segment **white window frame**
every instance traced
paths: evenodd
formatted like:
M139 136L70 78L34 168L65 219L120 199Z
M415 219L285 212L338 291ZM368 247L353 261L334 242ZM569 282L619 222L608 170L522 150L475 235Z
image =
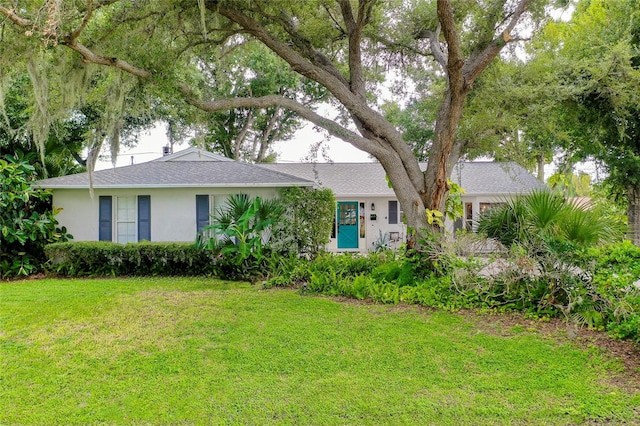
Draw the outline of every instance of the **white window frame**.
M114 211L115 209L114 220L114 238L116 242L120 243L137 242L138 238L137 221L138 210L137 203L137 198L134 194L130 196L115 196ZM133 219L128 218L126 219L120 217L120 204L124 199L131 199L133 207ZM126 241L121 241L119 231L120 225L124 225L127 224L133 224L133 235L126 233Z

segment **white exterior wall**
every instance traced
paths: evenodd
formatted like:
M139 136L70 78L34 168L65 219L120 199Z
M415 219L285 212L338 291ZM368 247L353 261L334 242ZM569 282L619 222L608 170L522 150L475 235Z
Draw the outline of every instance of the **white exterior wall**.
M260 196L264 198L273 198L278 196L278 188L192 188L168 188L164 189L95 189L93 199L87 189L55 189L53 197L54 208L60 207L64 209L56 216L61 226L65 226L75 241L98 241L98 212L100 196L113 196L115 210L117 196L150 195L151 207L151 241L179 241L190 242L196 239L196 195L224 196L236 193L246 193L251 196ZM365 252L373 249L376 241L383 235L393 232L398 232L398 241L389 243L392 248L398 248L406 238L406 225L402 224L401 209L399 204L398 224L389 224L388 202L396 199L392 197L337 197L336 201L352 201L358 203L358 230L364 229L364 238L358 238L358 249L337 249L337 238L331 238L327 246L328 251L346 251ZM467 219L465 203L472 203L474 221L480 217L480 203L494 203L503 201L505 197L498 197L494 195L463 196L463 230ZM453 221L445 220L446 231L452 233L454 229ZM375 214L377 219L371 220L371 214ZM372 202L375 206L375 210L371 210ZM115 239L116 232L114 228L113 233Z
M151 208L151 241L182 241L187 242L194 241L196 237L196 195L227 195L241 193L245 193L253 197L273 198L278 196L278 188L182 188L148 189L95 189L93 199L87 189L57 189L53 191L53 207L63 209L56 217L60 225L66 227L68 232L74 237L73 241L98 241L99 196L112 196L114 210L116 205L116 197L146 195L150 196ZM115 239L116 232L114 228L113 233Z
M463 210L462 225L462 229L467 229L466 227L467 221L472 220L472 231L475 231L477 227L477 221L481 215L480 206L483 203L501 203L510 198L508 195L500 195L500 196L489 194L484 195L470 196L462 196ZM454 229L454 223L449 220L445 220L445 228L448 233L453 233ZM467 203L472 203L472 217L468 217L466 207Z
M398 232L398 241L390 243L391 248L398 248L402 242L406 239L406 226L402 223L401 208L398 202L398 224L389 224L388 201L397 200L393 197L336 197L336 202L358 202L358 227L359 231L364 227L364 238L359 238L358 249L338 249L337 244L337 237L331 238L326 247L328 251L337 252L337 251L364 252L374 249L374 244L380 237L380 232L383 235L393 232ZM376 214L376 220L371 219L372 214ZM375 210L371 210L372 202L375 206ZM364 208L360 207L363 202Z

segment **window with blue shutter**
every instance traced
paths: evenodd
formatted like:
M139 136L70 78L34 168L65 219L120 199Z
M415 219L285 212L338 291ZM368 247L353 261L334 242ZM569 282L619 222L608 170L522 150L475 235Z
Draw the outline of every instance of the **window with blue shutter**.
M150 210L151 206L150 201L150 195L142 195L138 197L138 241L151 241L151 227L150 218L151 214Z
M398 201L396 200L392 200L388 202L388 223L391 224L398 224Z
M113 227L112 222L112 196L99 196L99 241L112 241L112 231Z
M209 219L210 215L209 206L209 195L196 195L196 217L197 233L200 234L203 227L209 225Z

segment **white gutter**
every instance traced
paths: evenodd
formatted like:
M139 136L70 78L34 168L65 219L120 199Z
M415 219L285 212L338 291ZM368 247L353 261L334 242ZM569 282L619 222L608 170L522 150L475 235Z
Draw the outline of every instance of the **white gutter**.
M283 183L252 183L198 184L143 184L127 185L123 184L111 185L93 185L93 189L137 189L141 188L148 189L185 188L225 188L229 187L240 188L253 188L257 187L261 188L270 187L292 187L299 186L310 187L314 185L313 182L285 182ZM45 189L89 189L88 185L84 184L82 185L35 185Z

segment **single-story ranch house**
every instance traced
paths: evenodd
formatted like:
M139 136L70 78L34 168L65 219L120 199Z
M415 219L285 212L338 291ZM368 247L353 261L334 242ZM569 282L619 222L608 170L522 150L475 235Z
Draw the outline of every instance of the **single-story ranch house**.
M56 218L77 241L107 240L124 243L138 241L194 241L199 230L210 221L212 213L225 202L228 195L240 193L267 198L277 197L280 189L293 186L331 188L338 202L335 227L327 249L334 251L365 251L372 248L381 236L396 246L403 240L406 232L399 204L387 182L383 168L377 163L340 163L246 164L193 147L146 163L96 171L92 174L93 196L89 190L89 173L84 173L42 180L38 184L53 191L53 206L63 209ZM464 188L464 219L455 224L456 228L470 227L481 212L504 197L528 192L543 185L516 163L470 162L456 165L451 179ZM454 230L454 224L447 224L450 230Z
M379 163L283 163L261 164L261 167L314 181L317 187L331 188L336 196L337 204L336 227L327 248L332 251L357 250L372 249L382 236L388 240L391 247L396 247L405 240L406 228L402 222L402 212L393 190L388 184L385 171ZM456 164L452 172L451 179L465 190L462 200L464 209L464 216L455 223L444 221L448 232L460 229L473 229L474 223L482 212L508 197L529 192L544 187L535 177L517 163L509 162L462 162ZM421 164L422 168L426 168L426 164Z

